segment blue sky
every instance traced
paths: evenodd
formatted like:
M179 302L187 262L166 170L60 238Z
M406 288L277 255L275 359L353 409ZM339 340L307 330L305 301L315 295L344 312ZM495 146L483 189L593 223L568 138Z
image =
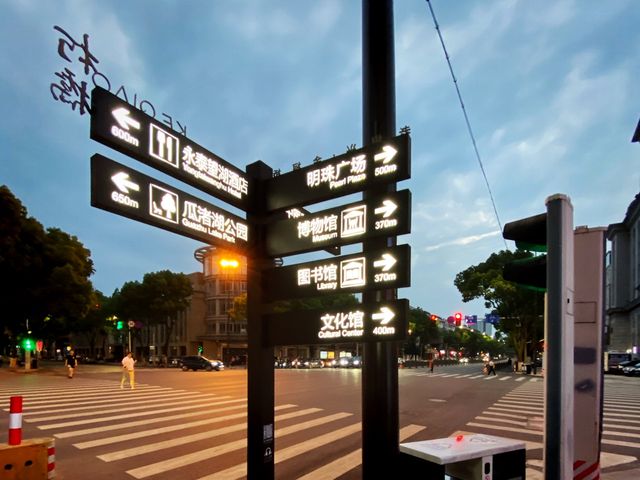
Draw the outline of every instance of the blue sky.
M1 0L0 96L3 114L0 120L0 184L6 184L45 227L58 227L78 237L91 252L95 264L94 285L106 294L147 272L165 269L188 273L202 268L192 255L200 243L90 207L89 157L96 152L239 213L195 190L89 139L89 117L53 99L49 86L58 81L55 74L67 67L81 80L92 82L73 55L71 64L58 55L59 26L79 42L88 33L91 53L99 60L98 70L109 78L113 91L124 85L129 96L150 101L160 118L163 112L187 127L188 137L242 169L258 159L285 173L293 163L310 164L314 158L343 153L350 144L362 145L361 3L356 1L243 0L225 1L71 1ZM567 193L574 204L574 225L604 226L621 221L630 202L640 190L640 145L629 143L640 115L640 7L635 0L559 0L544 3L527 1L432 0L459 83L502 223L542 212L547 195ZM399 291L412 304L446 317L459 310L467 314L485 314L482 302L463 303L453 283L456 274L505 247L426 2L422 0L395 1L397 127L412 127L412 178L398 185L413 192L413 233L398 240L412 245L412 287ZM287 258L288 264L322 255Z

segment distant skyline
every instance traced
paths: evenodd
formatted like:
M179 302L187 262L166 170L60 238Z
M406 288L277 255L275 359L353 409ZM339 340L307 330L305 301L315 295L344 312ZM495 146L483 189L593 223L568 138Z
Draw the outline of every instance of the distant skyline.
M1 0L0 35L5 50L0 59L0 96L5 113L0 120L0 183L8 186L33 216L46 227L58 227L75 236L93 253L95 287L109 296L126 281L141 280L145 273L167 269L187 273L202 270L192 254L202 243L90 207L89 158L96 152L242 216L239 210L89 139L89 115L56 100L71 80L107 86L165 122L240 169L259 159L285 173L297 162L306 167L317 156L327 158L344 153L351 144L362 146L361 2L323 0L307 3L291 0L215 2L200 0L185 2L141 0L124 4L113 0L76 1ZM574 225L603 226L622 221L629 203L640 190L640 144L630 142L640 116L640 56L640 9L635 1L558 0L544 6L522 0L431 1L448 50L502 224L544 211L545 198L558 192L570 196L574 209ZM426 1L422 0L395 1L395 29L397 129L410 126L412 142L412 178L397 185L412 190L412 233L397 239L412 246L412 287L399 290L399 297L444 318L457 311L482 316L487 312L481 300L465 304L453 283L456 274L506 248ZM327 257L324 252L285 258L285 264ZM85 33L93 61L80 63ZM358 194L330 202L330 206L360 199ZM342 248L345 254L360 251L358 245ZM65 99L80 101L73 91ZM328 205L307 206L312 212Z

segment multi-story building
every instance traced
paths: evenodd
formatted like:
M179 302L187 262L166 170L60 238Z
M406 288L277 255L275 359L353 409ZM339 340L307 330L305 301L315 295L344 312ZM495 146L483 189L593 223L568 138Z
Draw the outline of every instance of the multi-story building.
M622 222L609 225L607 232L607 238L611 243L611 251L607 258L607 285L606 289L607 303L607 350L627 352L640 355L640 194L639 192L629 206Z
M247 288L247 261L245 257L215 247L210 246L197 249L194 254L195 258L203 265L203 272L201 276L203 291L202 298L194 297L189 315L197 317L189 321L195 323L200 322L201 328L194 338L198 346L202 349L203 355L213 358L220 358L226 363L241 363L246 361L247 349L247 325L246 318L233 319L232 311L235 298L246 292ZM198 309L194 302L203 301L202 307Z

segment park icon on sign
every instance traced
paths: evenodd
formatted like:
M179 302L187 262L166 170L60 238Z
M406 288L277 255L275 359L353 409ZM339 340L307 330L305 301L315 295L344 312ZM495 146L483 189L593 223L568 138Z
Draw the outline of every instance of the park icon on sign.
M178 195L170 191L156 185L150 183L150 208L149 213L153 216L172 223L179 223L179 199Z

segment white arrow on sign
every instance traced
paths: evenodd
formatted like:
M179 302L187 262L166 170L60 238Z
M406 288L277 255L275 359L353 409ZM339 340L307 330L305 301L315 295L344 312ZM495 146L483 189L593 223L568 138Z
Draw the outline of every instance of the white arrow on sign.
M374 267L382 267L382 271L386 272L387 271L398 261L390 254L386 253L384 253L381 259L373 262Z
M383 164L387 164L394 158L397 153L397 150L391 146L385 146L381 149L384 150L374 156L374 161L382 161Z
M130 189L135 191L139 191L140 189L139 185L129 180L129 174L124 172L120 172L110 177L118 189L123 193L128 194Z
M123 107L121 107L112 111L113 116L121 127L126 130L129 130L129 126L130 126L136 129L140 129L140 123L131 117L129 115L130 111Z
M376 321L380 321L380 325L386 325L395 317L395 313L387 307L381 307L379 313L372 314L372 320Z
M384 200L383 202L383 206L379 207L374 210L375 214L383 214L383 218L386 218L390 216L397 208L397 206L393 201L389 200Z

